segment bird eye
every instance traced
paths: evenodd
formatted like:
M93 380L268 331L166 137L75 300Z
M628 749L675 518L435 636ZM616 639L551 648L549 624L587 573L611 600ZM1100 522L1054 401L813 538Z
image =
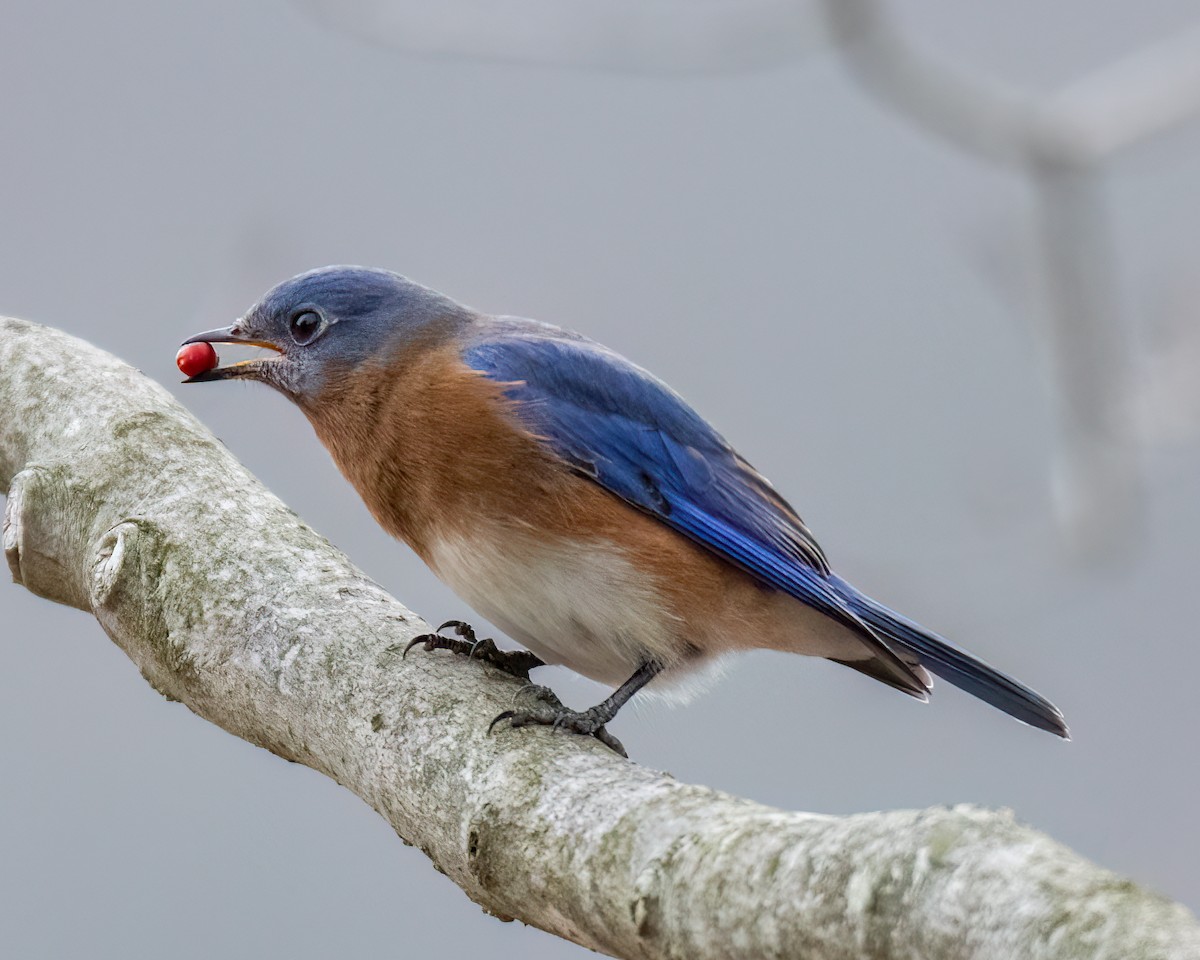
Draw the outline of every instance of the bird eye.
M312 311L304 311L293 316L289 325L290 334L297 345L306 345L314 340L322 328L321 316Z

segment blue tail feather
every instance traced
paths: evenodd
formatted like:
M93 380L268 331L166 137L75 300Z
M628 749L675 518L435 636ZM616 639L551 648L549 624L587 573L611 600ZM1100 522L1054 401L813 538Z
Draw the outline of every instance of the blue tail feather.
M1068 739L1069 732L1062 713L1050 702L1028 687L864 595L839 577L831 576L828 580L854 613L889 644L915 655L925 667L937 676L1026 723Z

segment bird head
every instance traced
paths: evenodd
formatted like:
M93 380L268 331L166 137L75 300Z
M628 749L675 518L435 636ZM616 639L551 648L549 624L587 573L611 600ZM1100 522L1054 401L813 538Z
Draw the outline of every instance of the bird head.
M331 376L344 375L367 362L387 362L412 344L449 335L472 318L471 311L436 292L389 271L353 266L330 266L303 273L272 288L233 325L201 333L183 342L243 344L266 348L275 354L216 367L188 378L187 383L234 379L255 380L271 385L302 405L317 400Z

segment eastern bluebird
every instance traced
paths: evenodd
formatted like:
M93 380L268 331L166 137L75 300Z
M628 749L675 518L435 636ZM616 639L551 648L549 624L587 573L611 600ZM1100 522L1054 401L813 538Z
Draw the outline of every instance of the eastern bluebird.
M232 326L198 335L186 342L244 343L270 348L278 355L210 369L186 382L249 378L268 384L296 402L381 526L410 545L465 601L533 652L505 653L453 620L459 639L432 634L417 639L427 647L474 653L527 678L531 667L557 662L618 689L589 711L569 711L546 688L532 687L524 708L500 714L514 725L547 724L594 736L623 753L604 726L638 690L655 680L669 680L735 649L769 648L832 659L925 701L935 674L1017 718L1065 738L1069 735L1061 712L1036 692L869 598L835 574L808 527L772 486L672 389L618 354L578 334L532 320L482 314L390 271L340 266L308 271L273 288Z

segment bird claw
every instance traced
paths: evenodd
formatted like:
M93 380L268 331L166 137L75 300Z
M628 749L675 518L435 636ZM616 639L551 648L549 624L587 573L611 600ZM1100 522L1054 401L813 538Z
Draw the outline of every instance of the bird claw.
M506 719L510 719L516 717L516 711L508 710L499 714L492 720L487 729L487 733L489 736L496 724Z
M527 701L527 705L520 709L504 711L493 719L488 728L488 734L500 722L508 719L510 727L515 728L534 725L548 726L553 730L561 729L585 736L592 736L626 759L628 755L619 739L607 732L604 722L595 708L583 711L577 711L567 708L549 688L529 683L516 693L514 703L518 696Z
M502 651L489 639L477 640L473 628L463 621L451 620L440 625L435 632L414 637L405 647L402 658L415 646L423 645L427 651L442 649L486 662L527 682L514 693L513 704L522 699L526 703L517 709L504 711L493 719L486 730L490 734L496 725L506 720L512 728L534 725L548 726L555 731L560 729L595 738L623 757L629 756L620 741L606 731L605 724L612 714L601 715L603 705L581 712L568 709L549 688L529 682L529 671L545 663L529 651ZM458 637L445 637L439 632L451 627Z
M413 647L421 645L429 652L441 649L449 650L457 654L488 663L503 671L521 679L529 680L529 671L544 664L542 660L529 651L501 651L491 638L478 639L472 626L460 620L449 620L440 625L435 632L417 636L406 645L402 653L402 660ZM443 637L441 631L452 627L458 637Z
M512 702L515 704L518 698L527 691L539 685L529 681L518 688L514 693L512 697ZM545 690L549 688L541 688Z

